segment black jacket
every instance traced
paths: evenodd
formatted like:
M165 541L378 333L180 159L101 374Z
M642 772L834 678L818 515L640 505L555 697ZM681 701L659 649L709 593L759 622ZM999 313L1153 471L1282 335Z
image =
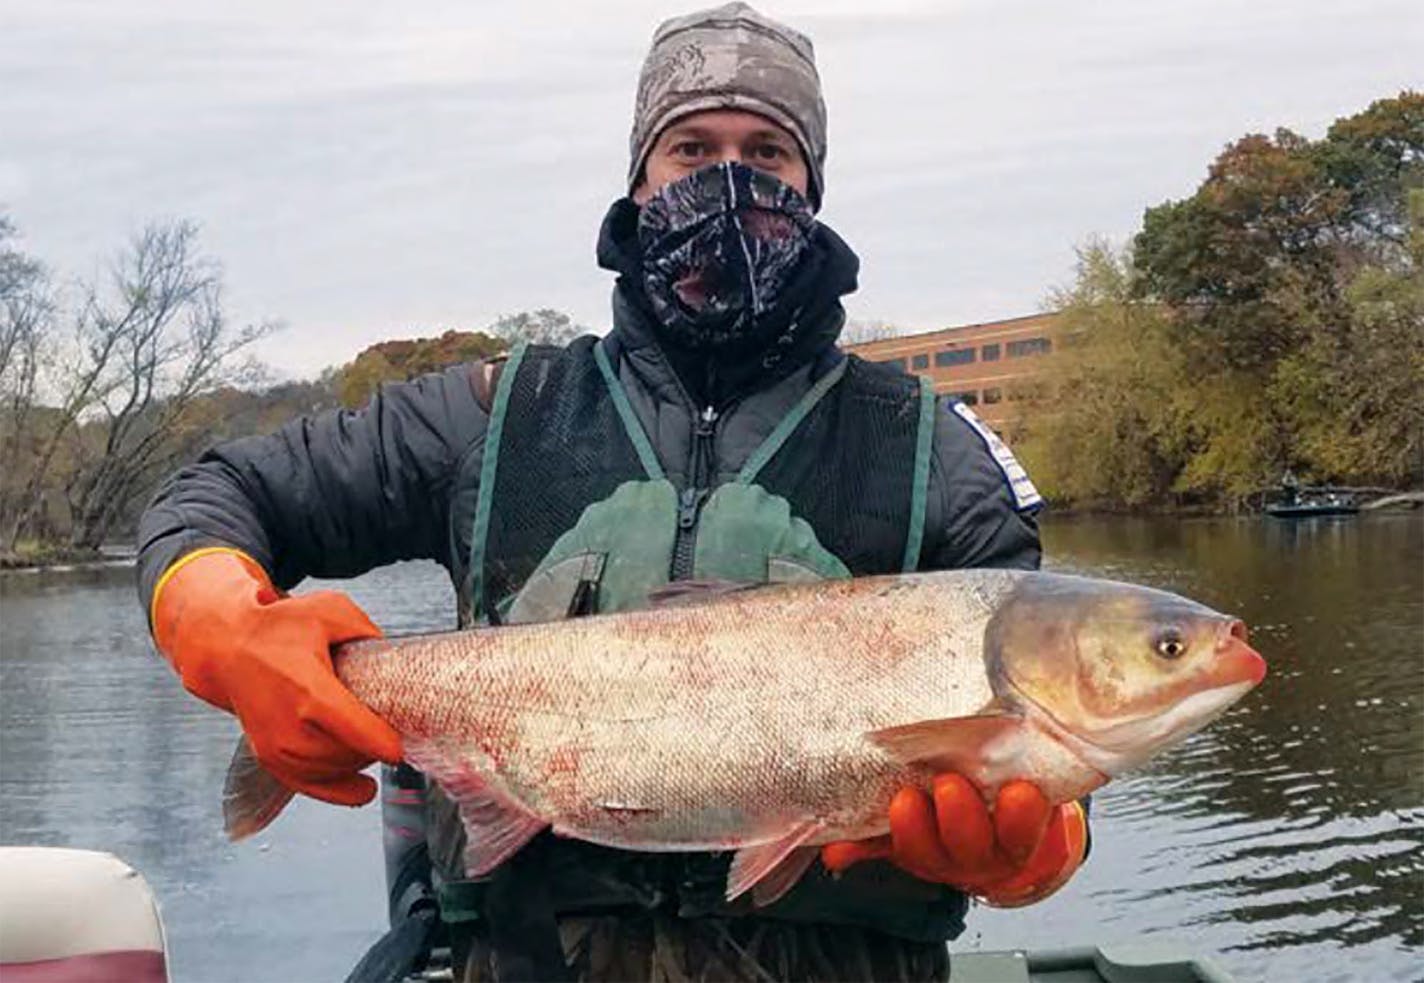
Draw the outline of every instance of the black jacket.
M244 438L213 448L165 482L140 521L138 576L145 610L161 572L182 555L203 546L231 545L253 556L284 589L309 576L347 578L400 559L432 558L446 566L458 586L463 579L487 421L473 384L480 367L465 364L402 384L387 385L360 411L334 411L293 421L272 435ZM729 478L818 377L842 357L834 343L845 317L839 298L855 288L858 260L830 229L818 227L812 258L792 289L800 291L797 337L772 360L746 353L718 364L659 345L636 285L632 205L624 201L612 208L599 241L599 263L622 274L614 294L612 331L604 345L671 481L680 485L687 471L696 414L707 401L722 409L716 453L719 479ZM937 413L922 568L1035 567L1041 558L1032 510L1020 510L1003 470L975 429L944 405Z

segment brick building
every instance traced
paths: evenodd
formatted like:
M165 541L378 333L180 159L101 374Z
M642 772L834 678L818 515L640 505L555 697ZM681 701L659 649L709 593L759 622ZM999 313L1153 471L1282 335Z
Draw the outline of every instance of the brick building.
M844 346L846 350L870 361L894 363L913 374L931 377L939 393L957 395L989 425L1000 430L1008 425L1019 408L1016 404L1040 393L1035 378L1058 343L1058 314L1046 313L986 323L972 324Z

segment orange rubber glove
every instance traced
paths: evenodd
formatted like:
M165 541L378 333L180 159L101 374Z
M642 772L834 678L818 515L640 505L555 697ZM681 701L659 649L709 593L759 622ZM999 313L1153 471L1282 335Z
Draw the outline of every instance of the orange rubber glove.
M1033 782L1014 780L1000 788L991 814L981 792L962 775L948 773L935 776L930 795L918 787L902 787L889 807L890 836L868 840L833 843L822 847L822 863L834 873L866 860L886 859L920 879L952 885L995 907L1015 907L1041 900L1065 884L1082 862L1087 850L1087 822L1083 807L1077 802L1053 807Z
M380 631L346 595L327 590L290 598L276 589L258 562L236 550L219 548L194 551L175 562L161 578L153 596L151 621L157 647L169 658L190 693L237 716L259 762L287 787L327 802L354 806L370 801L377 791L374 779L358 773L377 759L394 765L402 759L401 739L392 728L356 699L338 680L331 664L330 647L343 642L380 636Z

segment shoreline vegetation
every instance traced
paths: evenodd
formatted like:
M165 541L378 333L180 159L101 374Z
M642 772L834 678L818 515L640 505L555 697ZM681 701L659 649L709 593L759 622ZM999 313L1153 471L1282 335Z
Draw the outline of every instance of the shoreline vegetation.
M1139 231L1125 249L1094 240L1079 250L1076 279L1048 299L1060 326L1059 344L1039 380L1043 399L1026 407L1009 430L1009 441L1048 501L1112 511L1190 507L1229 513L1246 509L1281 484L1408 490L1424 480L1424 186L1424 93L1406 92L1335 121L1317 141L1286 130L1245 136L1224 149L1191 196L1146 209Z
M52 544L22 543L16 550L0 552L0 572L65 568L83 568L130 564L136 561L136 553L131 549L108 548L100 549L75 548Z
M1229 516L1255 512L1288 473L1300 484L1418 490L1424 483L1424 255L1424 93L1406 91L1336 121L1315 141L1287 130L1245 136L1225 147L1191 196L1146 208L1140 229L1126 247L1091 240L1079 249L1075 280L1046 298L1064 328L1053 355L1004 435L1048 502L1050 518L1095 515ZM113 254L103 274L79 282L61 278L18 247L18 231L0 210L0 570L113 562L100 544L131 541L139 513L164 478L220 441L270 432L302 414L363 406L381 385L502 352L517 341L560 345L589 330L550 308L509 315L484 329L383 341L314 379L274 384L248 348L279 327L275 321L237 327L223 316L221 265L198 249L196 225L184 221L148 226Z
M53 570L77 570L110 567L133 566L138 558L136 552L128 546L107 546L100 550L79 550L61 547L31 545L17 551L0 553L0 574ZM1171 518L1186 521L1209 519L1259 520L1265 522L1301 522L1297 519L1280 520L1271 518L1260 510L1232 512L1205 506L1157 506L1134 508L1078 507L1050 503L1040 516L1040 522L1059 523L1105 519L1129 520ZM1365 507L1358 515L1346 517L1326 517L1303 520L1309 522L1368 521L1369 516L1396 516L1421 511L1424 507L1415 499L1374 510ZM1414 490L1412 495L1424 497L1424 490Z

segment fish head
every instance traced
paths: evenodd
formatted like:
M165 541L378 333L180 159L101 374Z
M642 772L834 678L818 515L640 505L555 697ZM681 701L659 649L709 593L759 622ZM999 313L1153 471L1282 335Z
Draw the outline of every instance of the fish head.
M1036 574L1022 579L992 618L986 634L986 649L997 692L1020 705L1087 763L1109 777L1129 769L1208 724L1258 684L1265 675L1266 662L1247 642L1247 629L1240 620L1174 594L1144 587L1054 574Z

